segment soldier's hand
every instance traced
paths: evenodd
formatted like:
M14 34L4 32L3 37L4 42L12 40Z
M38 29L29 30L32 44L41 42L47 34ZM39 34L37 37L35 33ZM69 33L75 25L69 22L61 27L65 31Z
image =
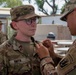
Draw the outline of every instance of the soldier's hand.
M36 43L36 49L38 56L39 54L40 59L44 58L49 56L50 58L50 55L48 49L41 43Z
M43 41L43 45L48 48L49 52L51 57L54 58L56 54L55 55L54 48L53 44L50 39L47 39Z

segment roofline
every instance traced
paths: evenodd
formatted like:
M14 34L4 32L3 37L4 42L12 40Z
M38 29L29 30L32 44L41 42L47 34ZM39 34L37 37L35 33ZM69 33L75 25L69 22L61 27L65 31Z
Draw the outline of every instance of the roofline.
M8 11L12 8L1 8L0 6L0 10L8 10Z

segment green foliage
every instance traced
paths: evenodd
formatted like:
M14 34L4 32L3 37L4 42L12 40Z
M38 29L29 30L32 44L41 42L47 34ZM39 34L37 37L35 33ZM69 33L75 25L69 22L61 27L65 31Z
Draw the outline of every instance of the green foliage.
M38 7L43 8L44 2L43 0L35 0L35 1L38 6Z
M1 6L4 2L4 0L0 0L0 4Z
M38 7L39 11L40 11L47 15L55 14L56 14L58 7L55 3L56 0L35 0L36 3ZM45 3L53 10L49 13L51 14L49 14L48 9L49 11L48 7L46 10L44 7Z
M61 9L61 13L62 15L65 11L65 8L66 4L64 4Z
M40 11L47 15L56 14L58 7L55 3L56 0L34 0L35 2L35 4L37 4L39 11ZM0 0L0 6L5 7L5 8L9 7L9 8L17 6L22 5L22 2L24 1L28 1L31 5L31 2L32 0ZM52 7L52 10L49 14L48 9L45 9L44 7L45 3L47 3L50 7L51 9ZM62 7L62 13L64 9ZM69 0L67 0L67 1L68 1Z
M4 7L12 7L22 5L22 0L0 0L0 5L2 5Z

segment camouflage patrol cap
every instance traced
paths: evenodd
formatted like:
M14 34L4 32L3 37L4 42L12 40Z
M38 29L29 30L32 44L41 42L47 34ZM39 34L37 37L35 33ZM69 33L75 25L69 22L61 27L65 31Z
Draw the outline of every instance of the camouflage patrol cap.
M3 24L1 20L0 23L1 26Z
M10 12L11 16L11 19L15 21L16 20L23 19L27 19L35 16L40 17L39 15L35 14L35 10L33 6L31 5L22 5L17 7L11 8Z
M69 14L74 11L74 10L76 7L76 0L70 0L66 5L65 7L65 11L61 18L60 19L64 21L68 20L67 19L68 14Z

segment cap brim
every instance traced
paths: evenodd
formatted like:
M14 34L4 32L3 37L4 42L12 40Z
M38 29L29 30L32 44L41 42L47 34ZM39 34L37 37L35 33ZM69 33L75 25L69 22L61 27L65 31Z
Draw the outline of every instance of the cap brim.
M24 19L28 19L34 17L41 17L39 15L35 14L28 14L30 15L26 15L24 18Z
M67 15L74 11L74 9L73 9L69 11L64 13L60 19L60 20L65 21L67 20Z

